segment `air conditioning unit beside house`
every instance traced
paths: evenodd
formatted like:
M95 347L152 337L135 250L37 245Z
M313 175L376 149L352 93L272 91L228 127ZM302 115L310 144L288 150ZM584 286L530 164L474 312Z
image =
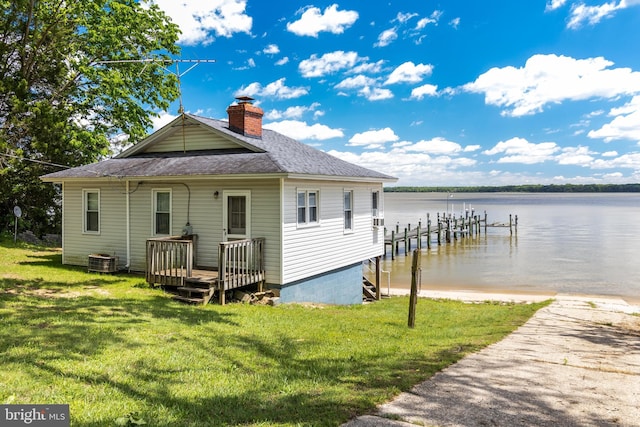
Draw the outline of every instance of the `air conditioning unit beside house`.
M117 272L118 257L105 254L90 254L88 258L88 271L92 272L109 273Z
M373 220L373 227L383 227L384 225L384 218L374 217Z

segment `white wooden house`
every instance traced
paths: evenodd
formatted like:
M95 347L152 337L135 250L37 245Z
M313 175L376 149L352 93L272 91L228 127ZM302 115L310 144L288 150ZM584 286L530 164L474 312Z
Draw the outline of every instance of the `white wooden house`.
M395 178L346 162L273 131L262 128L262 110L245 100L228 108L229 122L184 114L114 158L42 176L43 181L61 184L63 197L63 264L88 265L91 260L106 258L121 270L146 271L148 282L185 289L184 299L194 298L201 287L210 289L209 298L216 290L224 303L225 290L258 282L279 291L282 302L313 302L339 304L353 304L362 302L362 262L384 254L383 205L383 182L394 182Z

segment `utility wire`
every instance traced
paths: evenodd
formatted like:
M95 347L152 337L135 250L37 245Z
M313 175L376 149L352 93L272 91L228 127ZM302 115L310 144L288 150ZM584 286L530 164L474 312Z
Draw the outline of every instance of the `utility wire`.
M54 163L50 162L33 159L13 155L4 153L0 153L0 157L1 156L12 158L23 161L27 161L41 164L45 165L58 167L68 169L73 168L70 166L68 166Z

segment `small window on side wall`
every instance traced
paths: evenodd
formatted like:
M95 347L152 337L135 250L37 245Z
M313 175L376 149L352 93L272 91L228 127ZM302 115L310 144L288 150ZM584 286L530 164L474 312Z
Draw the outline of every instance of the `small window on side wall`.
M153 190L153 196L154 214L153 221L154 227L153 231L155 235L171 235L171 190Z
M376 218L380 216L380 205L379 207L380 199L380 192L376 190L372 192L372 215L375 219Z
M83 232L90 234L100 234L100 190L87 190L89 189L83 191L83 210L84 214L83 219Z
M353 190L344 190L344 231L353 231Z
M297 190L297 221L298 225L308 225L317 224L319 220L319 214L318 201L319 195L317 190Z

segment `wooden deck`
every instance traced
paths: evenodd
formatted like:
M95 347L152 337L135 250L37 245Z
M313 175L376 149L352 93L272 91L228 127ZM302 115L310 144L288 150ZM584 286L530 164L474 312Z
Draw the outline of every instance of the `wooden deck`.
M266 278L264 267L264 238L259 238L219 243L219 250L218 271L194 268L195 261L194 250L194 239L182 239L178 237L147 239L147 259L146 278L148 283L161 286L175 294L174 298L187 302L207 303L217 291L220 304L225 304L225 291L256 284L261 291Z

